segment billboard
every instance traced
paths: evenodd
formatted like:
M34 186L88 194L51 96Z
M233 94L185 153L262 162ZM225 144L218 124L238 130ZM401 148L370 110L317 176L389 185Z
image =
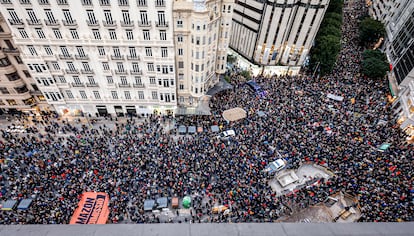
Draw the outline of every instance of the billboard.
M78 208L75 211L70 221L70 224L106 224L109 214L109 210L108 206L109 198L108 194L101 192L84 192L82 198L78 204Z

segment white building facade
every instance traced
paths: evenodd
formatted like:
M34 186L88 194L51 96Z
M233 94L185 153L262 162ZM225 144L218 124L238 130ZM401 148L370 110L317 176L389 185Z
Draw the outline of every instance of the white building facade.
M407 133L409 142L414 142L414 2L410 0L388 0L384 1L377 1L367 2L370 8L370 12L374 18L383 22L386 28L387 36L384 44L386 53L392 65L392 69L389 74L390 82L395 84L393 87L397 88L395 92L398 99L394 104L397 121L402 129Z
M271 66L302 66L308 54L328 6L330 0L270 0L266 1L256 0L238 0L235 6L233 17L233 24L230 44L230 48L245 58L253 64L265 67L264 69L272 71Z
M10 26L15 43L21 50L22 58L46 99L61 114L78 115L82 114L101 115L109 114L118 116L155 113L172 113L176 107L177 101L176 87L175 54L173 35L172 14L173 0L5 0L1 0L0 10Z
M0 95L0 114L4 114L6 113L11 114L21 112L31 112L36 113L41 110L48 110L49 107L44 96L38 88L28 69L21 59L20 52L13 41L11 31L4 18L0 13Z
M212 87L219 81L219 75L225 73L227 58L227 52L230 36L234 1L230 0L178 0L174 2L173 16L174 20L174 37L176 53L177 83L178 105L194 107L197 106L200 100L207 92Z

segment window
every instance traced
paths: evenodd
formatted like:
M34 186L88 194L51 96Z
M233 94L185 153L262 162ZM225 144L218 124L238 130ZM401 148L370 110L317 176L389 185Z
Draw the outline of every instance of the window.
M148 30L143 30L143 34L144 40L150 40L150 31Z
M112 17L110 10L104 10L104 14L105 18L107 24L113 24L113 20Z
M53 55L53 51L52 50L50 47L51 46L44 46L45 51L47 55Z
M134 40L134 38L132 30L126 30L126 36L128 40Z
M62 36L60 30L56 28L51 29L53 30L54 34L57 39L62 39Z
M21 58L19 57L21 56L14 56L15 59L18 64L23 64L23 62Z
M144 92L142 91L138 91L138 98L141 100L145 99L144 98Z
M113 47L114 56L117 57L121 57L121 55L119 47Z
M93 24L93 25L97 24L96 18L94 14L93 10L87 10L88 22L89 24Z
M33 10L34 9L26 9L26 10L31 22L34 23L39 23L39 21Z
M35 28L35 29L37 33L38 37L43 39L46 38L44 33L42 29L40 28Z
M57 4L60 5L67 5L67 3L68 5L67 0L57 0Z
M183 42L183 36L182 35L178 35L177 38L178 43L179 42Z
M80 95L82 99L87 99L87 96L85 91L79 91Z
M132 65L133 71L135 72L139 72L140 71L139 64L137 62L133 62Z
M53 61L52 64L53 69L56 70L60 70L60 67L58 62L57 61Z
M92 0L82 0L82 4L85 5L92 5Z
M132 58L137 58L136 50L135 47L129 47L129 51L131 59Z
M28 47L27 45L30 54L34 56L37 56L38 55L36 50L33 45L29 45Z
M108 30L109 34L111 40L116 40L117 38L116 33L114 29L110 29Z
M74 23L73 19L69 10L67 9L63 9L62 12L63 10L63 14L67 23L72 24Z
M77 76L73 76L74 83L77 84L82 84L80 78Z
M67 83L67 82L64 76L58 76L58 79L60 83Z
M125 99L130 100L131 98L131 96L130 91L124 91L125 97Z
M111 91L112 98L114 99L118 99L118 96L117 91Z
M161 47L161 57L165 57L163 58L168 57L168 51L167 47Z
M0 90L1 94L9 94L10 93L6 87L0 87Z
M152 93L152 99L155 99L153 100L158 99L158 95L157 91L152 91L151 95Z
M79 36L76 29L69 29L72 37L72 39L79 39Z
M119 7L120 6L128 6L128 0L118 0Z
M184 49L180 48L178 50L178 55L183 55L183 50Z
M137 0L137 5L140 6L146 6L147 5L146 0Z
M100 0L100 5L110 5L110 0Z
M77 46L76 48L79 56L81 57L85 57L86 56L84 50L82 46Z
M164 65L162 67L162 73L164 74L168 74L168 66Z
M135 76L135 84L142 84L142 82L141 77L137 76Z
M89 76L87 77L88 79L89 84L96 84L95 80L93 76Z
M17 14L14 10L15 9L7 9L7 11L8 11L11 18L13 22L17 23L21 23L21 21Z
M106 71L110 70L110 68L108 62L102 62L103 69Z
M130 15L128 10L122 10L122 15L124 24L131 24Z
M183 67L184 69L184 62L183 61L179 61L178 64L178 68L182 69Z
M109 84L113 84L114 82L113 77L111 76L107 76L106 79L107 79L107 83Z
M85 71L91 71L91 69L88 63L89 62L82 62L82 65Z
M182 84L180 84L179 87L180 90L184 90L184 85Z
M152 56L152 48L150 47L145 47L146 56Z
M121 84L123 85L127 85L128 83L126 76L120 76Z
M151 85L155 85L156 84L156 80L155 77L149 77L150 83Z
M124 69L124 66L122 62L118 62L116 63L117 65L118 71L122 72L126 71Z
M67 66L70 71L76 71L76 69L73 63L74 62L67 62Z
M99 91L93 91L93 92L95 99L101 99L101 97Z
M22 38L29 38L27 33L24 28L18 28L18 30Z
M147 65L148 71L152 71L153 73L154 69L154 64L152 63L148 63Z
M182 28L183 26L183 20L177 20L177 26L178 28Z
M71 99L75 98L74 97L71 91L70 90L66 90L67 97Z
M163 11L159 11L157 12L158 18L158 20L159 24L164 25L165 25L165 12Z
M148 19L147 12L145 11L140 11L140 17L142 24L143 24L147 25L148 23Z
M98 52L100 56L102 56L106 55L104 47L100 46L98 46Z
M167 35L165 30L160 30L160 40L167 40Z
M60 46L61 51L63 56L65 57L69 57L70 55L66 46Z
M101 36L99 30L100 29L92 29L93 34L95 39L97 40L101 40Z

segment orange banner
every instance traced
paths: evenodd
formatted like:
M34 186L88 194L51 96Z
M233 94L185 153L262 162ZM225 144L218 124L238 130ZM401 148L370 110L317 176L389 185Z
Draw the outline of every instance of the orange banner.
M79 202L78 207L75 211L71 219L70 224L106 224L108 218L109 212L108 204L109 200L108 194L101 192L95 193L97 192L84 192L81 201Z

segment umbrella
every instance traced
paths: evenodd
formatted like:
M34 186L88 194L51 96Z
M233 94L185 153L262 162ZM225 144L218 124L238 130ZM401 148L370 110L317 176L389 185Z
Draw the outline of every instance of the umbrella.
M183 207L187 209L190 208L191 204L191 197L189 196L185 196L183 199L182 203Z

